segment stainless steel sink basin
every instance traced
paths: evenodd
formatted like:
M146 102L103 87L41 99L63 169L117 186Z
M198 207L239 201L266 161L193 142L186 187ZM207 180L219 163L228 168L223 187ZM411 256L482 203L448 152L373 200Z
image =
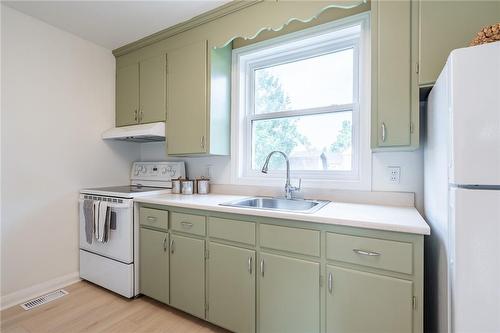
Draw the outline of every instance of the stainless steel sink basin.
M226 206L267 210L272 210L305 213L314 213L326 205L330 201L314 200L290 199L266 197L251 197L237 200L220 204L221 206Z

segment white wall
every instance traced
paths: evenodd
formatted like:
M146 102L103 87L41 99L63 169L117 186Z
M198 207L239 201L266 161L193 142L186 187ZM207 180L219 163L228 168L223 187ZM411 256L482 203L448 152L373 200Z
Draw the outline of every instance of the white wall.
M1 292L3 305L14 298L28 295L25 290L39 292L38 287L49 286L51 281L63 281L65 277L76 277L78 270L78 191L84 187L115 185L128 182L130 162L140 157L140 147L136 144L102 142L100 136L103 131L114 125L114 91L115 61L110 51L23 14L2 5L1 28L1 90L2 96L1 117Z
M378 152L372 154L372 191L415 192L415 204L421 213L423 206L423 154L421 148L420 150L408 152ZM165 143L148 143L141 146L141 160L147 161L168 159L185 161L188 175L191 178L202 176L208 176L206 170L208 165L212 166L212 172L211 179L213 183L220 184L231 184L231 168L230 157L219 156L209 157L175 158L166 158ZM394 184L389 181L389 166L399 166L401 169L401 179L399 184Z

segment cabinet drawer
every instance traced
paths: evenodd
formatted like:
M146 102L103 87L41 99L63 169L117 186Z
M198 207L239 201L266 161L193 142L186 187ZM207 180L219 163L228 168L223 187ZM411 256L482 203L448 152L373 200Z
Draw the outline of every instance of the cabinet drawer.
M393 241L370 238L353 236L331 233L327 233L327 259L336 260L366 266L387 270L409 274L413 273L412 248L412 244L408 243Z
M316 256L320 255L320 231L303 229L261 224L260 227L260 245L271 249L282 250L307 255Z
M210 217L209 222L208 232L210 237L212 237L248 244L255 245L255 223L226 219Z
M206 235L206 220L205 216L188 214L172 212L171 215L171 230L178 231L197 235L204 236Z
M142 207L140 209L140 225L148 226L162 229L167 230L168 228L168 211L161 210Z

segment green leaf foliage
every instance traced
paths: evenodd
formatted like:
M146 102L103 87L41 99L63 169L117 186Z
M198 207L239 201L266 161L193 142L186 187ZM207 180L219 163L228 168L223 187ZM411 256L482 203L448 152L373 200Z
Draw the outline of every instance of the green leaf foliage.
M274 150L279 150L289 155L298 144L307 144L307 139L299 133L296 124L299 118L280 118L274 119L254 121L253 126L253 169L259 169L264 163L265 159L270 152ZM257 113L266 113L283 111L288 109L291 101L284 91L278 78L275 77L266 70L259 70L256 76L256 80L255 109ZM285 169L285 162L283 158L278 156L273 156L269 165L269 169Z
M342 123L342 127L336 138L335 142L330 146L330 151L332 152L341 153L351 147L352 141L352 128L351 121L345 119Z

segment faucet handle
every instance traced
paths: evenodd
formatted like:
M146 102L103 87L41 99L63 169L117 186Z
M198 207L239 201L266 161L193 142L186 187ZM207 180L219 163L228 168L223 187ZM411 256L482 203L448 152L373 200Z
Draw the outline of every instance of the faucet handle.
M291 196L292 198L296 198L298 194L295 192L299 192L301 189L301 183L302 181L300 177L299 179L299 183L297 187L295 186L291 186L290 190Z

